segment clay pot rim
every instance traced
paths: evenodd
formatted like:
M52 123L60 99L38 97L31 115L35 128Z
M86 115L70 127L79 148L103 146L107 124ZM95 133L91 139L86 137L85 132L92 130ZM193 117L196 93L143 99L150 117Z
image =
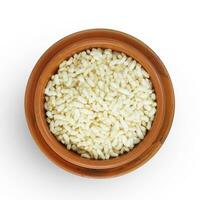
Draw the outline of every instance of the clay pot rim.
M157 138L159 138L161 128L165 122L166 96L164 91L165 87L162 82L159 72L155 70L151 62L146 58L142 51L138 54L140 58L136 58L150 74L154 86L158 97L158 111L151 130L140 144L131 151L116 158L105 160L90 160L83 158L79 155L68 150L60 144L50 132L46 122L43 108L43 104L41 100L42 90L45 84L45 79L47 82L48 72L49 74L48 68L53 69L53 65L65 56L69 57L73 54L72 51L79 51L86 49L90 46L93 47L110 48L109 43L114 51L115 50L120 51L118 44L116 43L116 37L114 40L109 35L109 40L106 41L106 34L118 35L118 36L137 43L154 55L154 59L157 59L164 70L168 78L170 78L163 64L153 51L143 43L137 39L124 33L118 31L107 29L91 29L89 30L81 31L68 36L59 41L52 46L45 52L36 65L32 73L27 86L25 98L25 108L28 124L31 131L32 135L36 135L36 134L32 125L30 117L27 113L29 109L27 105L30 101L29 97L30 90L30 86L37 73L36 73L38 66L43 68L39 75L35 89L34 100L34 114L36 125L39 130L39 132L46 143L60 158L73 165L81 168L105 170L124 166L129 163L138 158L148 149L157 142ZM66 46L57 52L50 55L54 48L57 48L62 42L73 40L79 38L79 41L73 41L71 45ZM169 80L170 92L172 96L173 109L171 111L172 113L168 123L171 127L174 111L174 97L173 88L170 79ZM83 36L87 38L87 34L93 34L98 33L103 36L101 36L82 40ZM125 45L123 41L120 45L125 48L123 52L129 55L132 53L127 52L126 48L133 49L130 45ZM41 61L45 57L49 57L49 59L45 66L41 66ZM168 131L161 137L166 138ZM85 43L91 42L93 38L93 44L89 43L89 46ZM134 49L137 56L137 48ZM142 53L144 57L140 57ZM38 145L42 148L41 144Z

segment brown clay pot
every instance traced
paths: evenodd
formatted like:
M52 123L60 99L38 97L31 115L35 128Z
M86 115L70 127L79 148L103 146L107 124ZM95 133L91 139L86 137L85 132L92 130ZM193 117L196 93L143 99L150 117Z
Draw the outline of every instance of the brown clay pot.
M25 99L25 110L27 121L31 134L42 151L54 162L59 166L70 172L83 176L96 177L100 178L121 175L139 167L152 157L158 150L165 140L167 136L173 120L175 104L173 88L169 75L164 65L155 53L146 45L134 37L118 31L106 29L92 29L75 33L64 38L57 42L46 51L41 57L34 68L29 79L26 90ZM123 52L137 60L145 69L150 75L157 97L157 112L152 127L145 137L143 141L137 145L134 149L129 152L118 157L107 160L92 160L86 159L75 153L66 149L65 146L58 142L55 137L51 134L45 117L44 102L44 89L49 79L57 70L60 63L74 54L83 50L94 47L107 48L121 52Z

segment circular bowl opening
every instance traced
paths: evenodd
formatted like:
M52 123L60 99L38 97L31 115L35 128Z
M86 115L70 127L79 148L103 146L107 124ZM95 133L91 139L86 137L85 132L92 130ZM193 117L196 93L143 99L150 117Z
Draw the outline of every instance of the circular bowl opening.
M166 137L172 122L174 110L174 97L173 90L169 76L163 64L153 51L140 41L135 38L123 33L117 31L104 29L96 29L92 30L88 30L76 33L66 37L55 44L43 55L36 65L29 80L26 92L25 106L27 119L32 134L38 143L44 143L42 148L44 151L44 145L48 147L48 153L45 151L57 164L59 159L68 164L68 168L62 165L65 169L69 169L70 164L77 168L90 170L90 174L97 170L102 173L110 170L124 168L132 163L133 168L139 167L138 158L143 163L150 158L152 154L156 152ZM157 112L150 130L141 142L129 152L122 155L116 158L112 158L108 160L92 160L83 158L78 154L70 150L67 150L66 147L57 140L50 131L46 119L44 107L44 89L51 76L56 73L59 65L62 61L83 50L89 49L94 47L109 48L124 53L138 61L149 74L155 91L157 96ZM31 115L27 113L30 108L28 105L32 101ZM54 158L49 153L49 151L54 152ZM33 127L33 122L36 122L35 127ZM171 110L168 109L171 105ZM43 145L39 144L40 148ZM170 118L166 118L167 115ZM70 170L74 172L74 169Z

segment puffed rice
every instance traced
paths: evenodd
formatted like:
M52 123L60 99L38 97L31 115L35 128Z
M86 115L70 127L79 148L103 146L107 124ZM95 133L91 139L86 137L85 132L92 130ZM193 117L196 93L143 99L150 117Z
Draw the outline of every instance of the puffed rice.
M107 159L118 156L133 149L135 145L143 140L147 132L151 128L156 112L156 96L149 75L138 62L125 54L108 49L92 48L74 55L67 60L64 60L59 66L58 72L51 77L45 89L45 102L44 107L46 111L46 115L50 130L54 136L70 150L75 151L83 157L89 159Z

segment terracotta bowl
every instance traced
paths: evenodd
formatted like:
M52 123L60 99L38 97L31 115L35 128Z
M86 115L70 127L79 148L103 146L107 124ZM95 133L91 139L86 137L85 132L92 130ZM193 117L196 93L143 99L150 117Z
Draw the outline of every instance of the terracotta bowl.
M155 53L146 45L134 37L118 31L105 29L93 29L75 33L64 38L57 42L46 51L41 57L34 68L31 74L27 85L25 97L25 111L28 125L31 133L36 142L43 152L54 162L59 166L70 172L83 176L96 177L108 177L115 176L126 173L142 165L156 153L165 140L167 136L172 123L175 105L173 87L168 73L164 65ZM93 47L108 48L124 53L132 57L142 64L143 66L150 75L157 97L157 112L152 127L145 137L143 141L137 145L134 149L129 152L118 157L107 160L91 160L83 158L75 152L67 150L64 145L57 141L55 137L51 133L46 122L44 106L44 89L51 76L56 72L60 63L74 54L83 50L93 48Z

